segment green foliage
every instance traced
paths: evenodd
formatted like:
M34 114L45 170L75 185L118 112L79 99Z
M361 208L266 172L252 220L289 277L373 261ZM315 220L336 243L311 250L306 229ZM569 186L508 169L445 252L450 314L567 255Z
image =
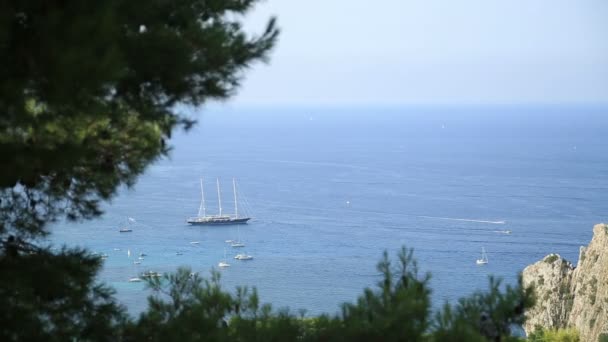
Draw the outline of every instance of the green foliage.
M531 305L531 289L522 289L521 285L500 291L500 282L490 279L490 293L479 292L461 300L457 306L446 305L433 319L430 314L430 290L428 286L429 275L419 275L412 251L404 248L398 255L398 264L393 266L386 253L377 268L384 275L375 289L365 289L356 302L343 304L341 313L334 316L324 315L311 318L294 314L287 310L274 310L270 304L261 305L255 289L239 288L232 295L221 288L218 273L212 272L211 279L203 279L182 268L176 274L149 280L148 284L155 294L149 298L149 309L141 315L137 321L126 323L123 339L127 341L161 341L170 340L193 341L202 339L216 341L450 341L482 341L495 340L508 341L517 339L509 336L509 325L523 323L523 310Z
M528 341L533 342L576 342L580 341L580 337L578 331L572 328L562 329L544 329L538 326L533 333L528 336Z
M492 340L508 340L511 333L510 329L512 325L521 325L525 322L524 310L533 306L535 301L532 287L524 288L520 276L518 286L506 286L504 292L501 291L501 281L490 276L488 293L479 291L467 298L460 299L457 305L445 304L442 311L436 313L435 324L437 341L469 341L479 340L479 335Z
M47 225L58 220L90 219L101 214L100 202L110 200L121 186L131 186L148 165L169 151L167 144L172 132L179 127L188 128L195 122L181 113L179 108L201 105L210 99L223 100L234 94L245 71L252 63L266 60L279 35L273 18L259 36L246 36L239 21L259 0L130 0L82 1L8 0L0 2L0 273L0 341L25 340L118 340L123 327L128 327L123 309L115 303L111 290L94 282L101 261L83 250L67 249L58 252L31 244L48 234Z
M44 235L46 224L60 218L89 219L100 214L99 203L112 197L120 185L130 186L151 162L168 152L167 141L177 126L189 127L194 121L178 112L185 105L197 106L210 99L225 99L234 93L246 68L256 61L265 61L279 34L273 18L259 37L247 37L239 21L259 0L152 0L64 1L10 0L0 3L0 140L0 236L11 234L26 238Z
M378 265L378 270L383 274L383 278L378 284L378 290L365 289L364 294L358 299L356 304L343 304L341 319L345 328L344 335L347 341L365 341L383 339L387 341L396 341L406 337L411 341L419 341L429 326L430 304L430 290L427 285L431 275L420 276L417 265L413 257L413 251L403 248L398 257L399 261L396 269L392 268L386 251L382 260Z
M31 245L19 240L11 239L2 246L0 256L0 268L2 272L0 279L0 341L22 341L26 340L47 341L66 341L77 337L81 340L114 341L122 334L120 328L126 319L125 310L115 301L112 289L96 283L95 278L101 266L100 258L80 249L63 249L55 253Z

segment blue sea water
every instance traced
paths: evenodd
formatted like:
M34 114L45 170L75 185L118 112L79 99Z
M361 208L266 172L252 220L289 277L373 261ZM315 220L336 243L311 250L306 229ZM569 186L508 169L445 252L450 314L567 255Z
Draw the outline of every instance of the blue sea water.
M223 258L226 247L232 267L221 270L223 284L229 290L238 285L256 286L263 301L278 307L305 308L309 314L337 312L342 301L354 301L364 287L373 286L380 278L375 266L385 249L393 256L403 245L414 248L421 270L431 272L434 304L451 301L486 287L488 275L497 275L512 284L524 267L555 251L575 263L580 245L588 244L595 223L608 221L608 108L596 107L525 107L521 106L465 107L439 107L375 108L280 108L252 109L216 108L199 114L199 126L186 134L178 132L172 140L173 150L170 157L152 165L132 189L124 189L105 209L106 214L97 220L76 224L58 224L53 227L52 243L84 246L108 256L99 279L116 288L118 297L134 314L146 308L148 292L142 283L128 283L128 279L147 269L168 273L183 265L205 274ZM197 214L200 198L199 177L206 176L207 212L217 212L214 178L221 178L225 211L233 211L230 180L235 177L255 219L237 231L236 227L193 227L185 224L186 218ZM230 258L237 252L224 242L238 236L247 244L246 251L256 259L240 263ZM117 232L130 216L137 221L131 234ZM491 262L484 266L475 265L484 246ZM148 254L139 266L132 263L140 252Z

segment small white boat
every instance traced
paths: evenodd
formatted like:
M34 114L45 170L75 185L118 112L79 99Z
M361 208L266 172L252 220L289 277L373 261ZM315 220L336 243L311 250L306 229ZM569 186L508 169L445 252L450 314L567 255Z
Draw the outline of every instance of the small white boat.
M242 253L243 254L237 254L234 258L234 259L241 260L252 260L253 258L253 256Z
M120 248L114 248L114 251L120 251Z
M144 260L144 257L140 257L142 256L138 257L138 260Z
M141 264L141 261L134 261L133 264L137 265Z
M236 240L232 240L231 244L231 248L232 247L236 248L245 247L245 245L240 239L240 230L238 226L237 229L237 238Z
M226 250L224 247L224 259L222 260L218 263L218 267L223 268L230 267L230 265L226 260Z
M156 272L150 270L150 271L145 272L141 274L141 277L144 278L153 278L161 277L162 275L162 273Z
M190 242L190 244L196 245L200 243L199 241L194 241Z
M130 282L141 282L142 280L141 278L137 277L132 277L134 278L130 278L129 281Z
M479 265L483 265L488 264L488 259L487 254L484 247L482 247L482 250L481 259L477 259L476 262Z
M235 241L230 239L229 240L225 240L226 243L232 243Z
M122 228L118 231L121 233L130 232L134 231L132 229L128 228Z

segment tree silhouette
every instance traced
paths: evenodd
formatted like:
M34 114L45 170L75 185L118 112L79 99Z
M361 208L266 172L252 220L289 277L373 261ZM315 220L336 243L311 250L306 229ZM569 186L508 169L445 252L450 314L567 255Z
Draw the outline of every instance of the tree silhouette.
M100 267L100 259L80 249L67 249L57 252L41 244L40 238L48 234L49 223L65 219L71 220L90 219L101 214L100 203L111 199L121 185L130 186L151 162L168 153L171 134L177 127L188 128L195 122L178 111L179 106L198 106L211 99L222 100L234 94L245 71L252 63L266 60L279 35L273 17L259 36L247 36L239 21L258 1L254 0L129 0L86 1L76 0L7 0L0 2L0 270L1 340L116 340L118 322L125 320L124 311L115 301L110 290L96 283L95 276Z

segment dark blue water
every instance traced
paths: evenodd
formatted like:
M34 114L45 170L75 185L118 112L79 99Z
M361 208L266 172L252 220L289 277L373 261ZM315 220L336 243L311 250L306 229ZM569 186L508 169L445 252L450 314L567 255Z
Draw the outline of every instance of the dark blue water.
M238 285L257 286L263 301L294 309L305 308L312 314L337 311L339 303L354 300L364 287L374 285L379 279L375 266L385 249L394 254L402 245L413 247L422 270L431 272L434 301L453 300L486 286L488 275L494 274L512 283L525 266L554 251L576 263L579 246L589 243L592 224L608 220L608 109L594 107L510 107L449 107L334 109L330 108L245 110L216 109L199 116L200 126L187 134L177 134L172 141L174 148L170 158L153 164L132 190L125 190L108 206L102 219L75 225L56 225L52 241L84 246L109 255L100 279L117 288L119 298L133 313L144 309L147 293L142 284L126 282L143 270L169 272L183 265L205 274L222 259L227 246L231 267L221 271L223 282L229 290ZM210 212L217 211L214 178L221 177L225 211L232 211L230 180L235 176L256 220L236 231L234 227L190 227L183 222L197 213L200 195L198 182L201 176L207 177L207 207ZM238 262L230 257L237 253L223 241L236 238L238 232L254 261ZM117 231L129 216L137 219L133 233L122 234ZM491 262L483 267L474 264L484 246ZM139 266L132 264L140 251L148 254Z

